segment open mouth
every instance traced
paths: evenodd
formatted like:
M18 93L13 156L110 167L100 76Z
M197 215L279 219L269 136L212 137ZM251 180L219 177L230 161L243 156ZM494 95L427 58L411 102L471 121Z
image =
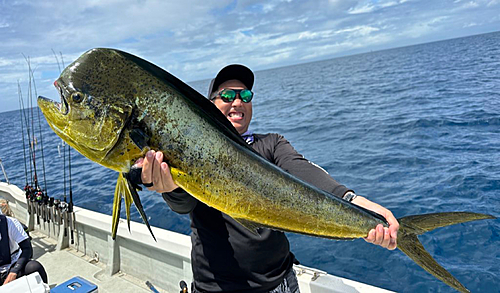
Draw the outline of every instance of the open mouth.
M59 92L60 96L61 102L57 102L41 96L38 97L39 102L38 102L41 107L44 106L46 107L50 105L58 110L60 114L64 115L68 114L69 110L69 106L67 101L64 96L62 87L57 82L54 82L54 85Z
M61 101L60 103L54 102L58 107L61 113L61 114L65 115L68 113L69 109L68 103L64 96L63 90L61 86L59 85L57 81L56 82L55 80L54 85L58 90L60 95Z
M231 118L243 118L244 114L245 113L239 112L231 112L227 115Z

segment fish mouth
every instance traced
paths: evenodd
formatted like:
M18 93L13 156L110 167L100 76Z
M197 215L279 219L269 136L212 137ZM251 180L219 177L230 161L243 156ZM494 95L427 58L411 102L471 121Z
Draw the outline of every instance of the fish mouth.
M67 101L63 92L63 89L57 81L56 82L55 80L54 85L59 92L61 100L61 102L59 103L54 101L54 104L58 107L61 114L63 115L67 115L69 111L69 106Z
M58 81L55 81L54 84L60 95L60 102L55 101L42 96L39 96L37 100L38 105L52 129L57 133L62 133L68 124L68 115L70 111L70 105L65 97L65 93L64 89Z
M39 106L42 110L42 112L46 113L46 110L53 111L51 112L56 112L61 115L67 115L69 112L69 105L64 95L62 87L55 81L54 85L59 92L60 96L60 102L55 101L42 96L38 96L38 104Z

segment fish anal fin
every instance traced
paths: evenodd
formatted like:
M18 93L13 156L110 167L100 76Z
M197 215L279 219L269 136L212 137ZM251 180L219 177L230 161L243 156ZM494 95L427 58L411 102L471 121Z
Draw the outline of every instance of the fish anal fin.
M243 218L235 218L233 219L241 225L241 226L245 227L248 231L257 236L259 236L257 229L261 228L262 226L257 223L253 222Z
M417 235L413 234L399 234L398 237L398 248L414 261L421 267L429 273L453 288L463 293L469 293L470 291L466 288L434 259L425 249L418 239Z

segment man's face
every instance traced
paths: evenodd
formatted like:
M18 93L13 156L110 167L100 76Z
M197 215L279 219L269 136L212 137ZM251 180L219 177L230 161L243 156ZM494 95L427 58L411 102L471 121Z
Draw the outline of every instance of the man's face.
M220 97L216 97L213 102L217 107L228 119L233 125L240 134L242 134L247 131L252 117L252 102L244 103L238 94L235 100L227 103L223 101ZM224 89L245 89L247 88L243 83L238 80L228 80L220 85L217 91L218 92Z

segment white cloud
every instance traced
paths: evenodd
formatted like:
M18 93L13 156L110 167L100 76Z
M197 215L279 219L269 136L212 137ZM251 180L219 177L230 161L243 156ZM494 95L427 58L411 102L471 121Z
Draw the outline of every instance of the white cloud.
M411 26L403 32L402 33L404 36L412 38L419 38L423 36L427 35L439 29L438 24L450 18L449 16L440 16L429 20L418 23L415 24Z
M464 28L471 27L479 25L478 24L474 22L469 23L464 24L463 28L464 26Z
M376 11L380 9L398 6L398 5L403 4L409 0L402 0L398 1L392 0L388 0L390 1L368 1L350 8L348 11L349 14L361 14L370 13Z
M388 7L394 6L405 2L390 1L389 2L381 3L380 6L381 7L383 8Z
M470 1L466 3L460 8L464 9L475 8L479 6L479 4L475 1Z
M391 0L320 0L308 1L274 0L264 2L257 0L162 1L158 0L136 1L113 1L83 0L75 2L57 0L51 1L26 1L0 2L0 99L12 95L12 89L17 90L17 79L27 75L26 63L21 53L31 57L32 64L37 68L37 75L47 80L47 85L37 84L42 88L54 93L50 80L57 78L58 69L51 49L63 53L66 66L89 48L100 47L113 47L138 55L170 71L181 79L188 81L210 77L225 64L237 62L244 63L257 70L323 58L329 58L357 50L369 50L373 47L394 47L409 40L430 38L435 39L450 37L449 32L469 29L491 31L490 27L500 27L500 19L491 7L499 4L499 0L472 0L456 2L430 1L423 3L419 1ZM459 7L469 7L459 10L453 10Z
M351 35L358 36L365 36L373 32L379 31L380 29L375 27L363 25L361 26L357 26L336 31L337 34L344 33L351 33Z
M3 58L0 57L0 68L2 67L11 66L13 64L12 60L7 59Z
M375 10L375 6L370 4L366 4L362 6L358 6L354 8L349 9L348 13L351 14L356 14L369 13Z

